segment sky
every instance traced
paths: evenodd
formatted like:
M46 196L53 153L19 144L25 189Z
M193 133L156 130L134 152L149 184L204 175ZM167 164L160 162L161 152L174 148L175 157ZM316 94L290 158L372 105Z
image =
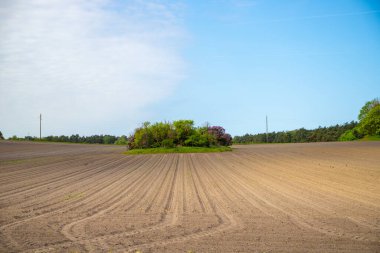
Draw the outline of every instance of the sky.
M345 123L357 119L358 112L365 102L380 96L380 2L376 0L338 0L330 1L308 0L202 0L197 1L123 0L2 0L0 4L0 130L6 138L12 136L39 136L39 115L42 114L42 135L101 134L128 135L143 122L170 121L181 119L192 119L198 127L206 123L223 126L231 135L265 132L265 117L268 116L269 131L293 130L303 127L308 129Z

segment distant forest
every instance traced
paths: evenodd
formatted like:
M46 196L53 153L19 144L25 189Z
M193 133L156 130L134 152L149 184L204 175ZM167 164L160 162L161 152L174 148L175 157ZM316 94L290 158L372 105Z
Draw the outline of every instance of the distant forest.
M308 142L321 142L338 141L340 137L347 131L355 128L359 124L353 120L352 122L328 127L321 127L311 130L306 129L302 128L295 130L290 131L272 132L268 133L268 141L267 138L266 133L252 134L246 134L242 136L235 136L233 139L233 143L237 144L260 143L285 143Z
M127 143L127 137L123 135L124 136L117 137L119 136L107 135L102 135L82 136L81 136L77 134L76 135L66 136L63 135L59 136L50 136L42 137L42 140L37 137L29 136L25 136L24 138L20 138L16 136L9 138L11 140L17 140L36 141L59 142L77 143L96 144L107 144L126 145Z
M364 137L374 137L375 140L380 140L380 102L378 98L372 100L367 102L361 109L358 116L359 122L352 121L349 123L327 127L320 127L316 129L310 130L303 128L290 131L274 132L268 133L268 136L264 133L252 135L253 134L248 134L241 136L235 136L233 139L233 143L237 144L258 143L285 143L308 142L318 142L341 141L351 141L361 139Z

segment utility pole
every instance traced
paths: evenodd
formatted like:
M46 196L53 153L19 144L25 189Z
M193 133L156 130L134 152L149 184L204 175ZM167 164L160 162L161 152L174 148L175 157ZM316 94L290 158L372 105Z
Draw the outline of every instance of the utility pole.
M40 112L40 141L41 139L41 124L42 118L42 114Z
M266 141L268 144L268 118L266 114Z

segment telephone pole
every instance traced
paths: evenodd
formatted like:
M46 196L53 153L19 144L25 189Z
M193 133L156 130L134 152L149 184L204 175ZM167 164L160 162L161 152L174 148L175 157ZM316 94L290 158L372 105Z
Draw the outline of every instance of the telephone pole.
M41 139L41 126L42 118L42 114L40 112L40 141Z
M266 141L268 144L268 118L266 114Z

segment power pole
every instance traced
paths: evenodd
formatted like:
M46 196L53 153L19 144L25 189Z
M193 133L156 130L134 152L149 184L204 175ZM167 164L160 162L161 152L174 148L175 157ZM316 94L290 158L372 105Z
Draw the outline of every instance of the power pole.
M42 114L40 114L40 141L41 139L41 126L42 118Z
M266 141L268 144L268 118L266 114Z

